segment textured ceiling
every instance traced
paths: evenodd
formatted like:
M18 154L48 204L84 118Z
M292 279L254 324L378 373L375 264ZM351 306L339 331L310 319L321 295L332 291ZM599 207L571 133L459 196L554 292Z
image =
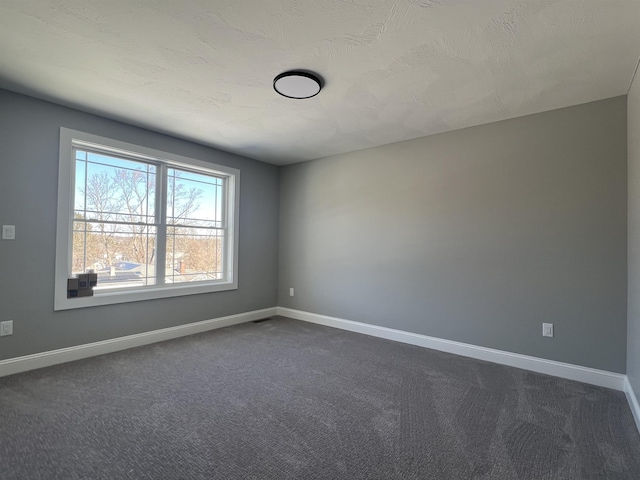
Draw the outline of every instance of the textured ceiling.
M276 164L287 164L576 104L626 94L640 51L640 0L131 0L0 0L0 86ZM322 92L310 100L291 100L279 96L272 90L272 78L282 71L297 68L319 72L327 82Z

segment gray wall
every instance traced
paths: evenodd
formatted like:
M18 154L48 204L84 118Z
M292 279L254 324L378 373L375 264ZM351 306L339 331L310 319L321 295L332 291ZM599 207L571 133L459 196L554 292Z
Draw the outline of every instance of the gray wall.
M628 95L628 197L629 222L628 227L628 294L627 375L636 395L640 396L640 75L636 75Z
M626 97L616 98L285 167L280 172L280 240L279 305L443 338L617 372L624 372L626 359L627 230L626 127ZM556 338L541 337L541 322L555 323ZM288 297L289 287L295 287L295 297Z
M0 241L0 320L14 319L14 336L0 338L0 360L105 339L278 305L618 372L625 372L626 340L626 99L622 97L281 168L280 173L280 264L278 269L278 171L276 167L0 89L0 224L16 224L17 241ZM57 312L53 311L58 143L60 125L242 169L239 290ZM640 241L640 87L637 80L629 97L629 117L630 293L640 286ZM637 392L640 388L640 296L629 295L629 374ZM542 321L556 324L556 338L541 338ZM296 287L296 297L288 297L289 286Z
M0 338L0 359L12 357L152 330L274 306L277 298L278 200L278 168L269 165L24 96L0 89L0 224L15 224L17 240L0 242L0 320L14 320L14 336ZM58 152L60 126L79 130L169 152L239 168L241 172L239 275L239 290L55 312L53 306Z

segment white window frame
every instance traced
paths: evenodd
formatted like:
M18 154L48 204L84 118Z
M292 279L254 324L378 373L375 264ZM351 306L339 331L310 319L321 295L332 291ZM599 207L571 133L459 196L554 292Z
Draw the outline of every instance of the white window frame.
M238 289L239 204L240 170L161 151L62 127L60 133L58 193L55 277L54 310L62 310L170 297ZM183 168L198 172L226 177L226 203L227 231L225 237L225 279L206 282L153 285L135 288L99 290L91 297L67 298L67 279L71 277L75 178L75 159L73 155L73 147L78 145L95 146L104 151L123 154L170 167ZM166 192L162 192L162 203L166 203Z

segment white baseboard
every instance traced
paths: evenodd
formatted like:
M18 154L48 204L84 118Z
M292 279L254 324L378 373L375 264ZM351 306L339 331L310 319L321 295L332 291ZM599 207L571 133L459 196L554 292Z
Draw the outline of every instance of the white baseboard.
M273 307L193 323L172 327L76 346L24 356L0 361L0 377L90 357L159 342L238 324L261 319L276 315L277 307Z
M627 377L625 380L625 386L624 390L638 429L640 432L640 405L633 389Z
M159 342L277 315L409 344L523 369L613 389L625 392L636 423L640 431L640 405L626 375L508 352L399 330L281 307L273 307L153 331L9 359L0 360L0 377L95 356Z
M283 307L277 307L278 315L377 337L432 349L527 370L586 383L622 391L625 389L626 375L560 362L478 346L399 330L296 310Z

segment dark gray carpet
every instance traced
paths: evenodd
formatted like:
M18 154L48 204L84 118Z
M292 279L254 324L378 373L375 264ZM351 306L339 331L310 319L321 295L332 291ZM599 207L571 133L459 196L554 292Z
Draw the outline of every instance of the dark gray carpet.
M267 322L243 325L0 379L0 479L77 479L493 479L640 479L640 439L623 393L420 348L277 317Z

